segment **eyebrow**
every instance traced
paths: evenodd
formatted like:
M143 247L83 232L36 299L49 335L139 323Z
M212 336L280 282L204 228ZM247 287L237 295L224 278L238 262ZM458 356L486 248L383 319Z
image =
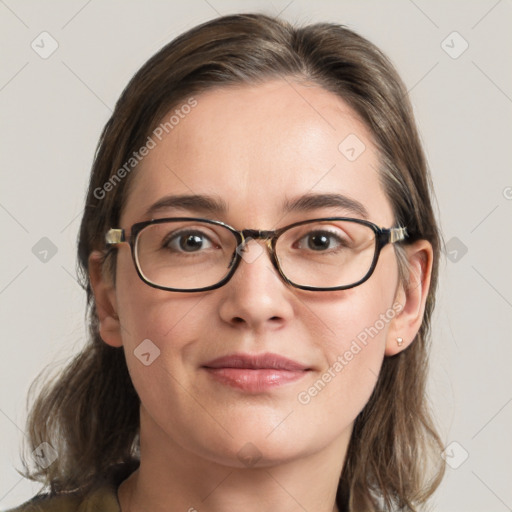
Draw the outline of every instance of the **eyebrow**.
M295 199L286 201L283 208L286 213L295 212L307 212L323 208L338 208L357 215L364 219L368 219L369 215L367 210L363 204L356 200L340 194L306 194ZM210 196L193 194L191 195L169 195L162 198L149 207L146 211L146 216L153 217L157 212L171 208L188 210L200 213L219 214L226 213L228 209L227 203L221 199Z
M293 212L297 211L301 212L305 212L323 208L339 208L351 213L358 215L364 219L368 220L369 216L368 212L363 204L356 200L340 194L306 194L296 199L286 202L284 208L285 212Z
M192 194L194 195L169 195L162 198L149 207L146 211L146 215L151 217L159 211L171 208L188 210L201 213L206 213L219 214L227 212L228 208L226 203L222 199L209 196Z

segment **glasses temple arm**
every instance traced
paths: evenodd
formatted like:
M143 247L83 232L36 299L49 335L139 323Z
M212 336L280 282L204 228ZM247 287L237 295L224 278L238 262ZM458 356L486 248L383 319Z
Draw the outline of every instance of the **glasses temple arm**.
M126 241L125 236L124 229L122 229L110 228L105 235L105 241L107 245L115 245L120 243Z
M389 234L389 241L390 243L394 243L402 241L408 236L407 229L406 227L400 227L398 228L394 228L390 229Z

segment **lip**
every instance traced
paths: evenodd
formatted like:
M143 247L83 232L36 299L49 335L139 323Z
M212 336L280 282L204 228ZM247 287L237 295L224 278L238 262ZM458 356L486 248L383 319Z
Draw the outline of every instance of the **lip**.
M221 383L249 392L256 393L266 391L295 381L305 376L310 369L300 363L273 353L267 353L254 355L237 353L215 359L202 366L212 378Z

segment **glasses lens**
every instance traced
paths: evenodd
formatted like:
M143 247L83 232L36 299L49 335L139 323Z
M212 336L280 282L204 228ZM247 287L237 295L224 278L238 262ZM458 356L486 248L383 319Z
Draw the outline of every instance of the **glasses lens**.
M375 254L376 246L375 233L371 228L363 224L347 221L315 221L290 228L279 237L276 246L276 255L283 273L292 282L297 285L321 288L331 288L349 286L356 283L366 277L371 268Z
M146 280L158 286L177 289L188 290L208 287L218 283L229 273L237 243L235 236L232 232L223 226L196 221L173 221L169 222L151 224L145 227L138 235L136 245L136 257L140 272Z

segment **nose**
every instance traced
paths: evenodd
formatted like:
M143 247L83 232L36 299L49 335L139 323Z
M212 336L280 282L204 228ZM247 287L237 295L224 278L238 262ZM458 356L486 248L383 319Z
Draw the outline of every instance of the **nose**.
M250 240L245 245L241 253L241 261L235 273L229 282L219 290L223 295L219 309L220 316L223 321L233 326L256 331L267 329L278 329L291 319L293 312L293 307L291 301L293 294L289 286L281 279L272 263L263 241Z

